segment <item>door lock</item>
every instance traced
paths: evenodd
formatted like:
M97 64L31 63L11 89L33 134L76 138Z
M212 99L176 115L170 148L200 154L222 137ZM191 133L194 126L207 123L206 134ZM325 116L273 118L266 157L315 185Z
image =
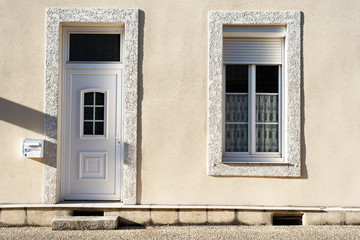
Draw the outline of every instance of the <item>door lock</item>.
M117 139L119 144L121 144L121 137L115 137L115 139Z

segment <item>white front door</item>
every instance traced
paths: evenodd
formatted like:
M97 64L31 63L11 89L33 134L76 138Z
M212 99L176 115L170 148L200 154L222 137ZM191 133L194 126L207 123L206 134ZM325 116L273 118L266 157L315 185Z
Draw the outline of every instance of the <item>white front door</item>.
M63 89L66 91L64 95L63 104L63 126L64 140L62 164L64 163L62 177L63 192L62 197L65 200L120 200L120 192L121 148L119 139L121 131L121 95L121 70L94 69L66 69L64 75L65 85Z

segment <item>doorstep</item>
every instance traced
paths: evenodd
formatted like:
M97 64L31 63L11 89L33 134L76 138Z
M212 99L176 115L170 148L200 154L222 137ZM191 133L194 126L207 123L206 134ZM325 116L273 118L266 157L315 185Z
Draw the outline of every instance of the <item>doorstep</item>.
M118 217L114 216L55 216L53 220L52 221L52 230L114 230L118 228Z

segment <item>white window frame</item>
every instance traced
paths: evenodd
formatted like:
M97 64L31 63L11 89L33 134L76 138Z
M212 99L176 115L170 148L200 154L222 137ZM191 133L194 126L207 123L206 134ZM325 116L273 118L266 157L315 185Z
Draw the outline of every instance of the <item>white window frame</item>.
M66 66L68 68L79 68L78 64L81 64L86 69L90 64L90 68L102 68L106 63L106 68L123 68L124 43L124 28L122 27L93 26L65 26L63 29L64 32L63 37L63 55L64 57L63 62L63 66ZM120 61L69 61L70 51L70 34L120 34Z
M209 88L208 111L208 175L221 176L264 176L297 177L301 175L301 152L300 129L301 118L300 114L301 110L300 92L301 72L301 13L298 11L281 11L277 12L257 11L240 11L236 12L218 11L209 12ZM268 153L265 157L251 158L247 157L243 158L237 156L229 158L227 154L224 155L224 134L225 126L224 122L225 102L225 85L223 55L223 25L230 26L241 26L278 25L282 25L286 26L286 31L284 45L284 53L282 67L282 80L281 82L282 100L280 101L282 110L281 115L281 122L282 136L280 156L273 158Z
M83 89L82 91L81 89L80 106L80 135L80 139L107 139L108 137L108 113L109 115L108 106L109 90L99 89ZM94 93L94 95L97 93L103 93L104 95L104 105L100 106L104 108L104 120L102 120L104 124L104 134L102 135L98 135L90 134L92 135L85 134L83 133L84 129L84 122L86 121L84 118L84 107L87 107L84 103L84 97L85 93ZM96 120L90 120L95 123ZM94 101L94 104L91 106L96 106ZM93 114L95 115L95 111Z
M271 162L282 162L283 160L282 146L283 132L282 124L283 120L283 96L282 65L267 65L270 66L278 66L278 111L278 127L279 135L278 142L279 152L256 152L256 132L255 134L256 128L256 94L256 66L264 66L264 64L248 64L248 132L248 139L249 145L248 152L225 152L225 136L223 136L223 163L250 162L254 163ZM226 85L226 65L235 65L233 64L226 64L223 69L224 73L224 81ZM223 129L225 129L226 120L225 119L226 110L224 109L223 112L223 123L224 121ZM223 101L225 101L226 95L231 94L226 92L224 88L224 97ZM240 65L246 65L245 63ZM225 135L225 130L223 134Z

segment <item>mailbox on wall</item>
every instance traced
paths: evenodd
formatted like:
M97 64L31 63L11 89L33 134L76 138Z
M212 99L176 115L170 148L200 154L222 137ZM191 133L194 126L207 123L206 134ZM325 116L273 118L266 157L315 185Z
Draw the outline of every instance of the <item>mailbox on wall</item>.
M24 139L23 142L23 157L32 158L43 158L44 156L44 140L36 139Z

